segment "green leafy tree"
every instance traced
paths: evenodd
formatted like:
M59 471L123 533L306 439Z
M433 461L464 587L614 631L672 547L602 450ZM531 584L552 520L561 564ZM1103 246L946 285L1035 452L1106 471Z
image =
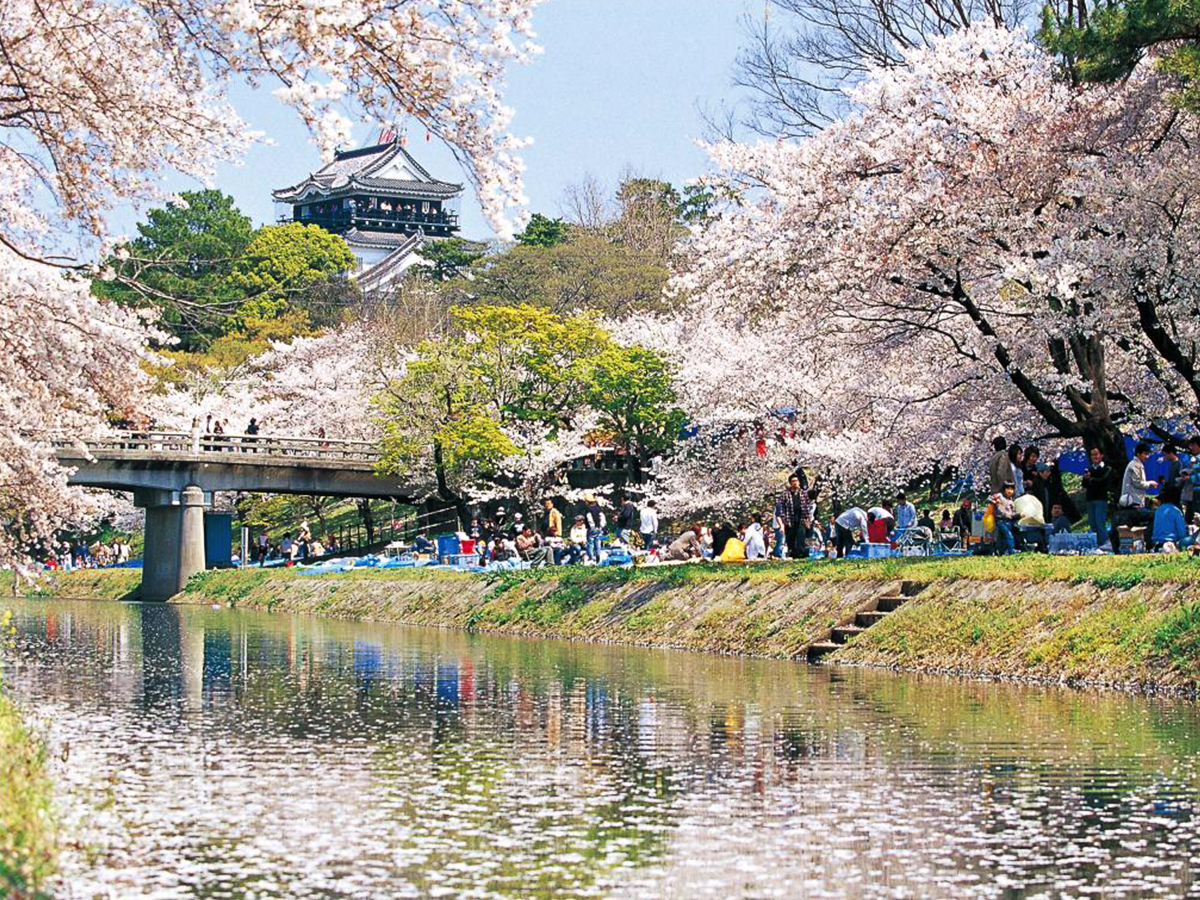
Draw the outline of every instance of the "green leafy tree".
M533 213L525 229L516 236L517 243L522 246L547 248L556 246L565 242L568 237L569 225L561 218L552 219L539 213Z
M624 440L628 452L642 463L673 446L686 420L684 411L677 406L678 396L674 386L674 372L668 361L658 352L639 346L624 347L612 344L594 359L589 404L599 413L607 427Z
M423 342L406 371L377 397L383 431L381 472L410 480L423 474L434 478L438 495L466 518L466 499L474 487L485 483L521 487L506 471L511 459L550 440L593 413L599 414L603 427L644 458L671 445L683 417L676 407L670 366L654 352L641 347L621 348L599 325L595 313L562 316L544 308L522 305L457 307L453 310L454 332L443 339Z
M427 241L415 252L427 262L416 264L409 270L414 274L436 282L446 282L459 277L476 262L484 257L484 252L476 248L477 245L459 238L447 238Z
M255 324L274 319L297 307L298 297L352 271L357 263L345 240L316 225L292 222L283 224L264 226L258 230L237 261L231 280L243 293L245 298L238 308L234 317L239 330L252 331Z
M476 267L470 287L471 296L479 303L506 305L530 304L564 314L580 311L591 311L614 317L640 311L662 310L667 306L662 293L670 273L663 260L650 251L615 243L603 235L575 228L566 242L550 247L518 246L488 259L485 264Z
M1050 5L1045 6L1039 37L1050 49L1061 55L1072 73L1083 81L1111 82L1125 78L1148 52L1157 52L1159 68L1175 77L1179 86L1174 99L1185 109L1200 114L1200 0L1128 0L1116 3L1097 3L1089 11L1086 0L1075 0L1063 14Z
M181 193L181 201L148 211L146 222L137 225L138 237L123 245L105 265L114 277L93 282L94 293L130 307L159 309L161 326L176 338L184 351L202 349L223 333L226 319L245 299L245 289L229 277L254 236L250 220L236 208L232 198L216 190Z

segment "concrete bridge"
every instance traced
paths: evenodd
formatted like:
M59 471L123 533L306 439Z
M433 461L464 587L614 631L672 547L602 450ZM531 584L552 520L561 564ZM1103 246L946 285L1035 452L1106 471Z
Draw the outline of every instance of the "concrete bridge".
M211 505L213 491L240 491L373 498L408 499L405 489L392 479L374 474L380 454L371 442L239 435L197 435L157 432L131 432L84 440L52 440L58 462L74 469L70 484L134 493L134 504L147 510L141 599L163 600L182 590L190 576L204 569L204 510Z

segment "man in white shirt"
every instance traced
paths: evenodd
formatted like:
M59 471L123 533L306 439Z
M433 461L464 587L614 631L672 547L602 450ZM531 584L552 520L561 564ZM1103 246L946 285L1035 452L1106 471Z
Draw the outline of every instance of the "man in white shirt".
M639 512L639 532L644 548L648 550L653 546L657 539L657 533L659 529L659 521L655 500L648 500Z
M857 507L853 507L846 510L835 519L836 547L838 558L845 558L849 551L855 545L854 534L855 529L860 530L862 542L867 542L869 538L869 525L875 518L874 513L869 513Z
M900 492L897 497L897 503L895 509L895 524L898 529L908 529L915 526L917 518L917 512L914 505L907 501L905 492Z
M1135 451L1124 472L1117 508L1114 518L1114 527L1111 533L1113 553L1119 552L1120 540L1119 527L1149 527L1153 522L1154 512L1146 508L1147 491L1158 486L1156 481L1146 479L1145 464L1151 454L1151 447L1143 442L1138 442L1135 447Z

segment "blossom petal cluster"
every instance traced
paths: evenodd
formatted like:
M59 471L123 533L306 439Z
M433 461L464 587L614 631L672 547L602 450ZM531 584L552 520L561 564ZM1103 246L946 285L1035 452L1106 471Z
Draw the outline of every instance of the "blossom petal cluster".
M899 483L937 467L970 470L993 435L1115 448L1125 433L1148 428L1177 432L1196 416L1200 395L1195 365L1200 230L1200 128L1165 102L1161 75L1147 65L1120 85L1078 88L1060 78L1054 60L1020 30L977 24L909 52L904 65L874 72L849 95L855 111L804 141L713 144L712 188L733 199L720 216L689 238L673 287L687 323L636 323L675 355L695 421L715 423L699 437L711 461L692 491L699 505L743 449L717 441L721 422L761 420L771 424L794 412L796 460L855 483Z

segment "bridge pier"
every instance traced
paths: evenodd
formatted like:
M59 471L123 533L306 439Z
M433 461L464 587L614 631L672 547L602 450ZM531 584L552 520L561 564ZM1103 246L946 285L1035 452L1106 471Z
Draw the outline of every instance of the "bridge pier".
M204 519L205 495L200 487L190 483L176 494L172 491L151 489L135 490L134 504L146 509L145 540L141 600L163 601L182 590L191 576L205 569Z

